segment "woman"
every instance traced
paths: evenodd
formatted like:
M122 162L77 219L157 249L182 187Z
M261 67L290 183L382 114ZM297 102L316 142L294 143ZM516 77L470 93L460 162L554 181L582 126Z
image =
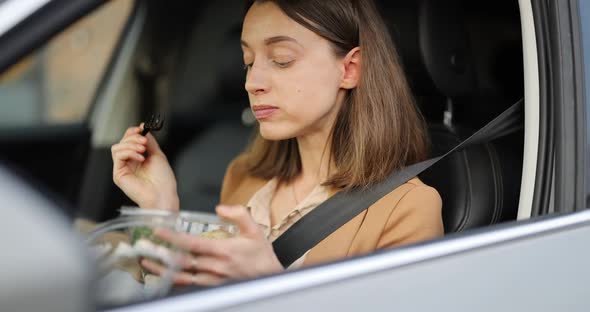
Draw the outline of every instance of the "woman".
M159 236L192 252L182 260L185 271L175 276L178 284L216 284L229 279L249 278L283 270L270 243L302 217L336 192L367 187L384 179L388 173L427 158L427 138L423 120L415 106L388 33L372 1L346 0L269 0L250 1L244 21L241 40L246 73L246 88L253 113L259 122L259 133L248 149L229 165L224 179L218 215L239 225L240 236L224 240L211 240L163 231L158 232ZM440 197L434 189L414 178L387 195L318 244L291 266L298 267L342 258L437 237L443 234ZM175 178L166 158L151 135L141 137L141 126L128 129L120 143L113 146L114 182L138 205L145 208L179 209ZM162 272L158 264L144 260L141 265L156 273Z

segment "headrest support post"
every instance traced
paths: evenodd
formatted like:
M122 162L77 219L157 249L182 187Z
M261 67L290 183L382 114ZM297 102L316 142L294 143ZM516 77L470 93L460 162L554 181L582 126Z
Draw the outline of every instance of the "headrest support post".
M446 127L451 128L453 125L453 118L454 108L453 101L451 97L447 97L446 106L445 110L443 114L443 123Z

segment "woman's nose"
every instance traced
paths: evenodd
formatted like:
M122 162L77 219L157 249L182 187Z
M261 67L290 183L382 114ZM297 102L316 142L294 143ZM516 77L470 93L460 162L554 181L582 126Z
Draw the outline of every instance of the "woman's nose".
M246 76L245 88L248 93L255 95L262 94L268 92L270 88L269 86L268 79L265 69L255 63L250 67Z

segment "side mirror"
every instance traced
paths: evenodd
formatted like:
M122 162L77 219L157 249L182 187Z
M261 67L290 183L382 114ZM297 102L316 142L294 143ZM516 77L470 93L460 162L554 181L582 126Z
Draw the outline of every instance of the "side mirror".
M90 262L85 253L82 240L78 240L72 225L59 213L57 207L39 193L17 178L0 165L0 245L2 249L0 256L0 311L92 311L91 278L92 274Z

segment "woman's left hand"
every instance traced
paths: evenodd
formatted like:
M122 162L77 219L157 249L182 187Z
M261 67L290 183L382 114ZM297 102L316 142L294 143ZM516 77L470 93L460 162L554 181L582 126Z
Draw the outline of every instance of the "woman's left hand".
M275 255L272 245L266 238L259 226L254 222L246 208L242 206L218 206L216 210L219 216L238 226L240 232L237 236L225 239L210 239L184 233L178 233L164 229L158 229L155 234L162 239L188 252L181 256L180 263L184 270L176 274L174 278L175 284L182 285L196 284L201 285L216 285L229 280L251 278L282 271L284 269ZM166 269L152 260L144 259L141 263L144 267L155 274L162 275Z

